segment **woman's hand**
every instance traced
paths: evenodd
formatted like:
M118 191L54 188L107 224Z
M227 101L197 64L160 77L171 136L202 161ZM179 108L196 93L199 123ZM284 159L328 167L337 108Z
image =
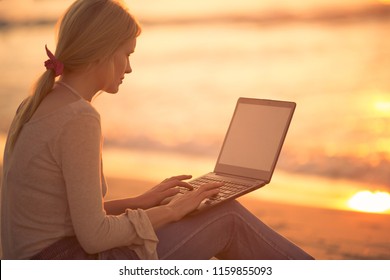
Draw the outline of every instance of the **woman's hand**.
M168 223L180 220L186 215L190 213L196 209L204 199L209 198L219 193L219 189L224 183L209 183L203 185L196 190L186 192L182 195L176 195L167 205L163 205L147 209L146 212L152 225L156 229Z
M196 190L186 192L182 195L179 195L175 197L169 202L167 206L171 208L175 216L173 221L177 221L181 219L186 215L197 209L201 202L206 199L216 195L219 193L219 189L224 183L208 183L203 185Z
M193 177L190 175L179 175L166 179L159 184L154 187L136 198L140 202L142 202L142 208L147 209L161 204L165 200L174 196L179 193L179 187L184 187L190 190L194 189L191 185L183 181Z

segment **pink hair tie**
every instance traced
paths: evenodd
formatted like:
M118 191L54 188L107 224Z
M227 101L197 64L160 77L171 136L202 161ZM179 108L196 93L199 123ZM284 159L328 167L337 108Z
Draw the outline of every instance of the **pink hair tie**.
M62 75L64 67L63 63L60 61L49 51L46 44L45 46L46 52L49 58L50 59L46 60L44 64L47 70L51 69L54 70L55 76L56 77L60 75Z

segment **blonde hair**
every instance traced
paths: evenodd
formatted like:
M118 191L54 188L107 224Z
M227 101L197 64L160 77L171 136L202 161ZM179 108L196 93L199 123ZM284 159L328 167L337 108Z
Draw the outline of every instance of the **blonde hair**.
M74 71L100 60L108 58L114 53L119 46L129 39L135 38L141 34L141 27L137 21L129 12L127 8L121 0L78 0L71 5L57 24L58 30L55 57L64 64L64 71ZM8 143L11 151L12 151L24 124L28 122L44 98L49 94L53 87L55 82L55 73L50 69L45 71L37 81L32 90L32 94L21 104L11 125L8 139Z

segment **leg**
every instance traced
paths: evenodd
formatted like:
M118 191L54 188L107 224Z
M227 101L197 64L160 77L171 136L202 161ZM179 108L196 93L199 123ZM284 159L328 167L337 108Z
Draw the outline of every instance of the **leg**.
M189 216L178 222L166 226L157 231L157 235L160 241L157 250L160 259L209 259L214 256L221 259L311 259L313 258L295 245L274 231L263 223L236 201L225 203L196 215Z

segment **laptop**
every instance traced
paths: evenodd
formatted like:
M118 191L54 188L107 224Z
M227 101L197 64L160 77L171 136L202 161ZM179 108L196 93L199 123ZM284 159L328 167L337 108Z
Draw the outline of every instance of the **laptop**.
M244 98L242 97L238 99L232 119L227 132L217 161L213 172L208 173L189 182L196 189L201 185L210 182L223 182L224 186L220 188L220 193L214 197L206 199L201 203L196 212L206 209L227 201L231 200L258 189L266 185L270 182L290 124L296 106L295 102L262 99ZM183 193L189 190L182 188Z

